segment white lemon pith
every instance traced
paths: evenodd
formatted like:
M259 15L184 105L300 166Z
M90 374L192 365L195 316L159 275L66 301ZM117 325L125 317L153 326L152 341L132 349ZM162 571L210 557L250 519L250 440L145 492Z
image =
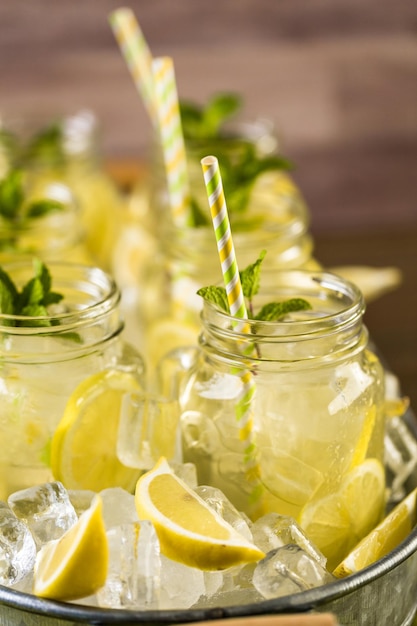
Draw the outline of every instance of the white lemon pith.
M309 504L302 510L299 521L307 536L323 553L327 557L330 568L336 567L355 545L380 522L385 505L385 475L383 465L376 459L368 459L348 472L338 491L316 502Z
M221 570L238 564L258 561L266 555L239 533L210 507L191 489L175 475L165 459L161 459L154 468L139 478L136 489L135 502L139 518L149 520L153 523L159 539L162 553L172 559L203 570Z
M138 475L137 471L122 465L116 454L116 445L122 399L125 393L139 390L139 385L134 374L117 370L104 370L83 381L73 392L67 403L64 414L54 434L51 445L51 465L54 478L60 481L69 489L88 489L98 492L108 487L119 486L129 490L134 488Z
M388 514L369 534L360 541L350 553L336 568L333 573L338 577L343 577L354 573L370 565L383 557L396 547L409 535L417 520L416 502L417 498L417 489L415 489Z
M37 556L34 574L33 593L41 597L59 600L74 600L88 596L96 592L105 582L108 568L109 552L104 522L102 516L102 501L100 496L95 496L89 509L82 514L74 526L67 531L59 540L49 542L40 550Z

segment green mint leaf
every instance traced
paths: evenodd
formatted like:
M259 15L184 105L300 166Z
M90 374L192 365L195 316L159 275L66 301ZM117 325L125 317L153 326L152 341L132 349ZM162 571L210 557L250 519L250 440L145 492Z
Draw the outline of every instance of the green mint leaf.
M218 94L211 98L206 105L203 110L202 122L206 131L208 137L215 137L219 135L222 126L226 120L234 115L241 108L242 100L237 94L224 94Z
M28 304L27 306L23 307L20 314L31 319L20 320L19 326L32 327L48 327L52 325L49 319L45 319L48 315L48 311L43 305L37 304Z
M226 289L220 286L209 286L205 287L201 287L196 293L206 300L211 302L215 304L219 307L229 313L229 308Z
M266 250L263 250L260 254L258 259L254 263L249 265L245 269L240 272L240 278L242 286L243 293L246 298L250 299L258 293L260 284L260 273L261 265L266 254Z
M22 203L24 198L23 181L22 172L18 170L12 170L0 182L0 215L9 220L14 220L18 218Z
M239 95L230 93L220 93L215 95L204 105L200 105L190 101L181 100L179 104L182 127L183 133L186 140L196 140L198 141L211 139L219 137L221 134L222 127L227 119L229 119L238 112L242 105L242 100Z
M37 200L30 203L26 210L27 217L32 218L37 218L45 216L46 214L64 209L64 205L60 202L52 199L40 199L42 200Z
M50 273L48 269L44 263L38 259L34 259L33 263L35 276L40 279L45 295L49 292L51 288L52 281Z
M65 155L63 147L63 131L61 122L55 122L34 135L24 151L21 158L24 164L28 162L41 161L53 164L59 164L65 161Z
M14 311L14 301L12 293L3 281L0 281L0 314L13 315ZM3 320L2 324L9 325L13 325L13 323L10 319L10 321Z
M43 301L44 295L44 288L41 280L37 277L30 280L24 287L21 294L20 301L21 310L30 305L36 305Z
M63 300L63 295L59 293L51 291L44 295L43 302L44 306L47 307L53 304L56 304Z
M312 308L309 302L301 298L294 298L280 302L272 302L263 306L254 319L265 321L276 321L283 317L289 313L304 310L311 310Z

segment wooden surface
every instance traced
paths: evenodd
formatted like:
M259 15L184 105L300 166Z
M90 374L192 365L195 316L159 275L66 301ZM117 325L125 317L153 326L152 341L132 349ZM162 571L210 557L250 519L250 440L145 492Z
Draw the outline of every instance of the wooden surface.
M417 8L415 0L254 0L236 0L205 2L190 0L132 0L126 4L134 10L154 56L169 55L174 58L179 96L201 102L216 91L237 91L245 97L244 118L267 117L273 121L281 140L282 151L297 165L293 174L309 206L317 256L325 265L362 263L379 266L396 265L403 271L403 287L370 305L365 317L372 335L402 382L404 390L417 406ZM101 152L105 161L139 163L146 153L151 130L149 121L108 24L108 13L123 4L115 0L59 0L0 0L0 115L7 117L42 117L87 107L95 111L102 125Z

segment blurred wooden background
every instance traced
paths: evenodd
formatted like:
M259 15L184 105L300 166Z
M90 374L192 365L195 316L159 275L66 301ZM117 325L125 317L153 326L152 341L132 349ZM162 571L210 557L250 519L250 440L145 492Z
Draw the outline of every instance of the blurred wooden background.
M406 392L417 400L417 3L412 0L236 0L204 2L197 0L132 0L128 3L140 22L153 54L173 56L180 97L203 101L215 91L238 91L245 96L245 118L268 117L274 121L281 140L283 152L296 163L295 177L310 208L317 257L325 264L359 263L400 266L405 276L402 288L369 306L367 322L375 339L401 377ZM139 163L144 157L151 127L107 21L109 12L122 4L113 0L0 0L0 114L7 116L32 116L71 112L87 106L95 111L102 124L102 155L108 162L129 159Z

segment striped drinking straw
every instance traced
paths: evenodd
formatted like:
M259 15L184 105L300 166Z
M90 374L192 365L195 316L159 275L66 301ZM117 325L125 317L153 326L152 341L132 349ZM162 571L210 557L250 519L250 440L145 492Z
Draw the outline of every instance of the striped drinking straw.
M206 188L223 276L230 310L232 316L243 320L248 318L232 237L226 202L217 157L207 156L201 160ZM261 497L262 488L259 477L259 468L256 458L256 448L253 438L253 427L252 402L255 391L255 385L249 370L239 370L238 374L242 382L242 386L235 409L236 418L239 425L239 437L244 443L244 453L246 476L252 487L251 499L254 503ZM243 322L237 322L236 327L243 332L248 329L248 325Z
M152 66L152 56L149 47L133 12L130 8L119 8L109 14L109 21L124 58L132 76L134 83L140 94L150 117L154 128L158 123L155 103Z
M192 224L190 212L188 174L185 149L173 61L171 57L158 57L153 60L152 65L154 81L156 109L159 127L168 186L168 191L173 220L176 226L186 226Z

